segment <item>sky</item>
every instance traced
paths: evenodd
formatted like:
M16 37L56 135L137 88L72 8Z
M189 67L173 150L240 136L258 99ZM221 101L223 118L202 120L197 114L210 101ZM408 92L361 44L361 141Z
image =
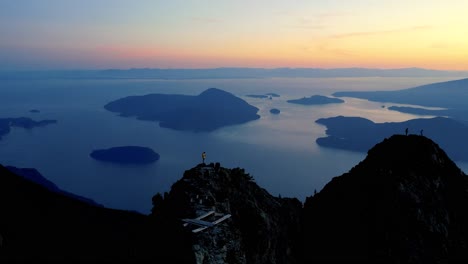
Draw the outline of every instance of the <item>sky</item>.
M468 70L468 0L462 0L231 0L27 0L0 0L0 70L71 69L144 68L203 68L226 67L262 67L267 68L288 67L335 68L354 67L381 68L395 68L416 67L449 70Z

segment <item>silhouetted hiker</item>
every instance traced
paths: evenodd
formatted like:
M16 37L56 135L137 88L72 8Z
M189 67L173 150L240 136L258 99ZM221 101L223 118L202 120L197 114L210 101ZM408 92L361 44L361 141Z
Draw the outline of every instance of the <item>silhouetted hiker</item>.
M423 136L423 129L421 129L420 132L420 136Z
M405 135L408 135L408 128L406 128L405 131Z
M202 157L203 165L205 163L206 155L206 153L204 152L202 153Z

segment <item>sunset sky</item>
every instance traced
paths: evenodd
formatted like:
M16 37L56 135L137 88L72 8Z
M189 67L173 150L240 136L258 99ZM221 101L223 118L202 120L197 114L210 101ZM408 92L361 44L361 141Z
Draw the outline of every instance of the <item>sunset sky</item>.
M303 67L326 68L354 67L389 68L418 67L436 69L468 70L468 0L291 0L197 0L34 0L0 0L0 70L36 69L173 68L251 67Z

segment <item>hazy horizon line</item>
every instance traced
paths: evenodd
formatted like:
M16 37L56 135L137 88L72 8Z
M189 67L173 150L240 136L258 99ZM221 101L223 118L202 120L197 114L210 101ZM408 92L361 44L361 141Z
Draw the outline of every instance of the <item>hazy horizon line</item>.
M61 68L39 69L0 69L0 72L36 72L59 71L95 71L118 70L124 71L127 70L201 70L244 69L279 70L281 69L286 70L306 70L304 69L313 70L379 70L383 71L402 70L422 70L429 71L452 72L468 72L468 69L464 70L450 69L446 69L428 68L413 66L415 67L399 67L395 68L375 67L292 67L288 66L276 67L261 67L227 66L222 66L218 67L182 67L178 68L176 67L172 68L162 67L141 67L119 68L71 68L65 69Z

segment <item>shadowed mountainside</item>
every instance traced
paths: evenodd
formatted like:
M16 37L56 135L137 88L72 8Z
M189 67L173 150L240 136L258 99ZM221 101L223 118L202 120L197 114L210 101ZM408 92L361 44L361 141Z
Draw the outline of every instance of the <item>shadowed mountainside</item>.
M96 206L103 207L103 206L88 198L81 196L62 190L52 182L46 178L35 169L31 168L18 168L10 166L4 167L11 172L24 178L30 181L38 184L46 188L47 190L67 196L84 202Z
M468 261L468 178L433 141L425 137L413 135L407 136L395 135L378 144L369 151L367 158L342 176L334 178L315 196L307 198L304 208L304 262L323 261L355 261L373 263L446 263L454 261Z
M0 165L0 234L2 241L0 248L0 263L12 261L44 262L70 262L77 261L86 263L91 261L132 262L151 261L182 262L193 263L193 255L190 249L190 241L186 236L179 223L173 219L150 217L136 213L93 206L89 204L49 190L42 186L14 174L7 169Z
M243 100L227 92L215 88L211 88L196 96L160 94L152 94L141 96L130 96L111 102L104 106L106 110L119 113L123 116L134 116L142 120L159 121L159 126L179 130L197 131L208 132L226 126L245 123L260 118L257 114L259 109L250 105Z
M206 166L202 164L185 172L183 178L173 185L170 192L164 195L163 199L161 195L155 196L154 215L168 215L179 218L195 218L213 210L223 215L231 215L232 217L215 226L193 235L193 250L198 263L297 263L299 250L298 239L300 232L300 218L302 205L297 199L273 197L265 190L258 186L250 175L245 173L243 169L228 169L220 167L219 164Z
M468 178L435 142L423 136L411 135L394 135L371 148L365 160L341 176L333 178L319 193L307 198L303 207L297 199L274 197L255 183L252 177L241 168L229 169L220 167L219 163L207 165L201 164L185 172L183 178L172 185L170 193L154 195L152 214L148 216L130 212L96 207L54 192L14 174L0 165L0 238L0 261L12 260L45 261L147 261L169 263L316 263L332 261L370 263L444 263L468 260ZM197 218L210 212L210 216L201 223L208 227L200 232L191 232L201 227ZM192 219L192 224L184 225L182 219ZM215 222L223 216L225 221Z

